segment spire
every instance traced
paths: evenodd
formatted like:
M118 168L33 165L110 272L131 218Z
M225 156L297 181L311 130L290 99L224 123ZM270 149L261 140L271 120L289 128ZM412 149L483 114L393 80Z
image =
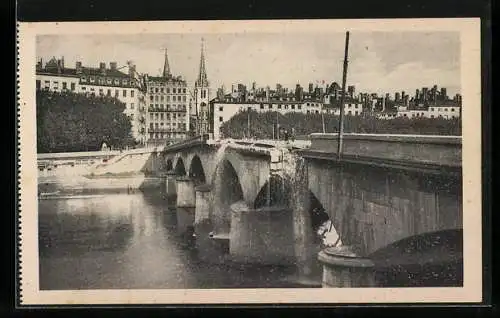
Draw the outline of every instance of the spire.
M168 55L166 47L165 49L165 56L163 72L163 77L166 78L171 76L169 63L168 60Z
M207 77L205 64L204 49L204 40L202 37L201 49L200 66L198 78L196 82L196 85L199 86L208 86L208 82Z

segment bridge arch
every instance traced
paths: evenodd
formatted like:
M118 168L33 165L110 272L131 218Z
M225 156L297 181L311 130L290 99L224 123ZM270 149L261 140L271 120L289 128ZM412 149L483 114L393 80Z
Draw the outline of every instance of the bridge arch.
M185 176L186 174L186 170L183 159L180 157L178 157L175 164L174 169L175 174L179 176Z
M171 158L166 158L166 164L165 162L166 168L167 171L172 171L174 167L173 164L173 162Z
M207 182L206 177L205 170L203 166L202 162L199 156L195 154L190 161L189 169L188 173L189 177L193 179L196 183L203 184Z
M262 207L269 206L290 207L290 200L292 189L290 182L278 175L274 175L269 178L261 188L256 197L253 204L253 208L257 209Z
M230 233L231 213L230 209L232 204L244 201L244 192L237 171L232 163L228 159L223 159L218 165L215 173L215 177L213 180L213 188L214 194L213 199L212 220L215 233Z

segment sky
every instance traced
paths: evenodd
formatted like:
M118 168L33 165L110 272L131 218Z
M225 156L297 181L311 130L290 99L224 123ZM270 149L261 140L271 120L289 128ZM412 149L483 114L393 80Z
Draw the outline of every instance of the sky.
M206 34L157 34L123 35L45 35L37 37L37 57L45 62L52 57L64 57L66 67L74 67L76 61L81 61L84 66L98 67L99 62L115 62L124 67L129 59L135 63L138 72L158 76L163 69L164 51L167 47L171 71L174 76L180 75L188 81L188 85L194 85L199 69L202 37L204 42L207 75L213 89L224 85L227 91L235 82L250 86L253 81L260 87L268 85L273 89L278 82L285 87L294 88L297 83L306 88L310 82L317 84L336 82L341 83L345 41L345 32L326 32L322 33L270 33ZM446 87L450 96L460 92L460 40L458 32L407 32L394 31L390 32L350 32L347 85L355 85L358 92L392 93L403 90L414 95L416 88L431 87L435 84L439 87Z

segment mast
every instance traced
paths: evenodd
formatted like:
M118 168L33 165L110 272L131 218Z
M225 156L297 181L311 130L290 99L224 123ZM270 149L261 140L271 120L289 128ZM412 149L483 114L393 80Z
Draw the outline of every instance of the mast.
M349 31L346 32L345 49L345 53L343 67L343 71L342 88L340 106L340 118L339 122L338 143L338 150L337 152L338 158L340 160L343 146L343 137L344 121L343 123L344 117L344 111L345 89L346 81L348 62L348 57L349 35Z

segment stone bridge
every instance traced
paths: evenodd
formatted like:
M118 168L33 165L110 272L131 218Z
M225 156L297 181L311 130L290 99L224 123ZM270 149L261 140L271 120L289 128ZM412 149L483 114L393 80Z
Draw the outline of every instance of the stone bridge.
M409 263L423 267L439 258L447 264L452 262L456 276L461 276L462 249L462 200L461 137L345 134L342 155L337 154L337 134L312 134L310 143L287 144L265 141L226 140L215 142L201 138L166 147L151 156L148 169L162 172L166 177L167 193L177 197L177 207L190 211L199 252L211 256L220 253L222 261L251 262L277 264L297 264L301 277L308 277L321 268L324 286L371 286L376 283L372 268L388 268L397 263ZM331 223L331 229L339 235L342 246L323 248L315 232L328 219Z

